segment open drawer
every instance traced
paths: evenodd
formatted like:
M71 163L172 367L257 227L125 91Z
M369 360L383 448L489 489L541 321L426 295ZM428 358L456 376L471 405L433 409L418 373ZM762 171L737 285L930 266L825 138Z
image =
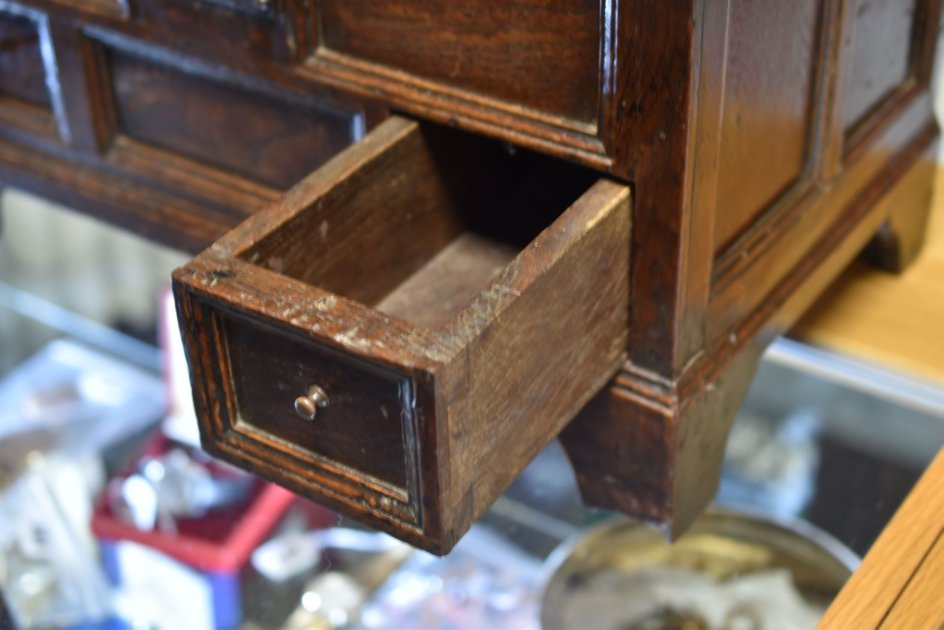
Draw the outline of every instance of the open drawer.
M625 357L629 293L630 189L574 166L448 129L394 117L291 189L279 202L256 214L175 273L174 285L205 448L210 452L428 550L444 554L529 462L615 373Z

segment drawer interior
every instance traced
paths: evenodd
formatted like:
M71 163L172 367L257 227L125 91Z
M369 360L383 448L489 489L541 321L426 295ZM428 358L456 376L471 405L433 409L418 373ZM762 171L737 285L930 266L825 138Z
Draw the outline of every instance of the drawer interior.
M420 133L393 148L367 169L303 207L281 225L237 255L244 260L354 300L415 325L436 328L443 326L486 288L509 262L599 179L592 171L442 127L424 124Z

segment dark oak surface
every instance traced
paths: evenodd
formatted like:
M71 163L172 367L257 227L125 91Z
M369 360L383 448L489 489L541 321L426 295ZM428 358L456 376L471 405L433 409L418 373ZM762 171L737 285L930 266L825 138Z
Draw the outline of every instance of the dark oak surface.
M235 409L207 402L203 420L210 449L434 549L445 550L542 444L551 439L620 366L619 373L562 435L588 502L668 522L679 532L712 495L728 424L765 342L788 326L875 234L869 254L884 267L899 271L918 254L932 178L928 163L939 134L929 95L940 23L941 0L605 0L476 2L466 6L423 0L273 1L265 5L239 0L25 0L0 4L0 178L194 253L219 242L195 261L185 283L195 292L181 322L207 376L197 370L196 396L254 408L241 438L225 427ZM386 433L376 462L329 422L330 447L289 425L262 436L279 381L254 400L255 373L241 373L240 363L321 369L313 357L331 350L395 370L391 382L414 384L417 414L404 416L399 446ZM314 339L281 311L335 295L331 338ZM557 219L568 225L550 255L532 249L533 238ZM380 144L364 137L394 110L443 126L396 121ZM409 363L377 350L376 340L429 359L431 346L450 350L431 363ZM283 337L271 365L253 349L269 325ZM566 218L602 210L616 237ZM367 159L328 159L353 142ZM631 233L619 210L632 189ZM393 403L385 384L366 397ZM527 347L559 351L553 360Z
M198 74L182 74L176 68L144 60L129 54L108 49L104 54L110 80L109 90L115 106L115 132L247 179L278 189L287 189L356 139L357 112L315 106L298 98L270 96Z
M719 251L754 221L757 215L803 177L812 138L809 123L815 102L817 60L821 44L819 35L825 4L812 0L794 0L790 2L757 2L753 0L734 0L730 8L725 77L725 89L721 133L721 158L718 175L714 241Z
M508 245L468 232L456 238L376 305L378 311L427 327L435 327L443 325L456 315L516 256L518 250ZM455 283L457 277L463 277L464 283Z
M843 121L847 131L859 123L868 112L878 106L907 80L913 71L913 37L916 26L924 17L918 13L925 5L917 0L858 0L855 4L851 38L852 46L847 87L848 92L843 107Z
M419 2L412 0L327 0L321 3L322 45L333 52L409 72L419 77L532 109L549 116L564 118L580 123L594 124L597 116L601 19L597 0L483 0L472 5L463 3Z
M36 25L25 17L10 15L0 17L0 96L16 98L35 105L49 107L51 102L45 79L46 75L40 48L40 34Z
M233 370L233 393L239 412L239 420L308 451L345 464L399 488L406 488L406 459L400 410L405 376L364 364L355 364L329 349L289 337L240 319L224 319L222 329ZM293 407L294 400L313 383L331 393L326 406L318 411L314 422L301 421Z

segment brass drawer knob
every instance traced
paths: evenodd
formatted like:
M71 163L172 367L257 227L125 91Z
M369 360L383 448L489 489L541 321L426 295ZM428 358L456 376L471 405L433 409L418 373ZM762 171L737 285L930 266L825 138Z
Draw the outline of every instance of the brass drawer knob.
M322 388L314 384L307 390L306 394L295 399L294 406L295 410L300 417L308 421L313 421L316 417L318 408L322 408L328 405L328 399L326 394Z

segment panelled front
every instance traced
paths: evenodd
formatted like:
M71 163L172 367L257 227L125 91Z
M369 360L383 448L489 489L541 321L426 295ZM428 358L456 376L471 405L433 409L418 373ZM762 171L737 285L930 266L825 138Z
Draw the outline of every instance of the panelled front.
M766 0L732 0L729 18L717 205L714 238L717 247L727 245L765 209L772 205L803 177L808 161L812 127L816 70L819 54L819 28L823 2L816 0Z
M860 123L868 113L878 107L913 75L913 39L919 6L918 0L853 0L854 16L850 27L852 44L848 60L848 78L844 97L842 122L847 133Z
M358 113L338 108L330 109L311 99L250 88L193 71L186 73L175 67L150 60L116 49L106 49L103 56L116 115L115 132L272 187L286 189L353 141L359 132Z
M332 91L290 73L303 49L310 54L311 6L307 3L242 0L144 0L129 4L116 0L81 2L69 0L38 0L0 6L0 168L15 185L62 190L54 196L70 205L110 218L152 235L181 233L181 239L164 239L176 247L198 250L360 137L387 113L380 104ZM155 213L140 198L154 199ZM45 173L37 179L35 165Z
M650 113L640 106L641 94L628 94L634 80L649 93L671 90L674 98L685 92L684 80L660 74L638 55L648 33L660 31L666 19L677 20L684 7L666 13L647 10L651 0L509 0L482 0L469 5L418 0L375 1L249 0L96 0L22 0L33 10L48 12L59 27L113 43L120 40L145 57L176 58L169 65L190 69L191 63L212 65L211 74L235 72L240 78L253 77L349 110L370 109L369 128L381 120L389 107L555 155L628 178L637 149L617 151L628 118ZM92 78L79 91L94 95L96 79ZM68 54L78 58L88 53L74 48ZM81 142L86 149L97 142Z
M638 15L635 0L482 0L472 3L436 2L425 0L327 0L318 3L310 21L317 38L300 71L314 80L355 93L376 96L405 111L446 124L492 136L625 176L626 163L615 164L616 108L631 108L629 100L620 100L629 75L639 68L617 66L618 50L631 57L632 36L661 27L656 20ZM620 30L620 23L632 24L631 35Z
M731 0L725 48L723 110L714 223L714 258L708 325L709 337L726 338L754 312L764 309L777 293L809 271L813 262L812 253L851 226L871 201L861 197L861 191L877 177L892 171L899 154L935 130L928 89L941 0L806 0L799 2ZM746 45L740 34L752 32Z

